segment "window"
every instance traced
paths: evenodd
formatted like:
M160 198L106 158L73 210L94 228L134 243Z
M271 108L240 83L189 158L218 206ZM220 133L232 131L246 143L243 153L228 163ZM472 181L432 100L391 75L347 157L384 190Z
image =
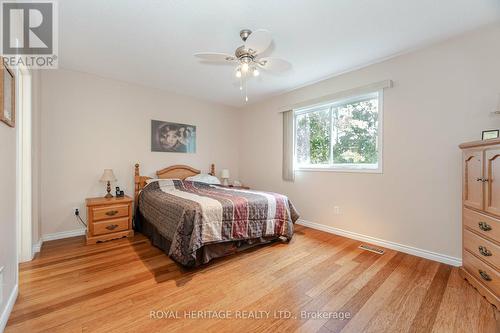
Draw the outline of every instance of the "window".
M381 172L382 168L381 140L382 134L382 91L342 100L334 101L317 106L295 110L294 130L295 136L295 168L299 170L323 170Z

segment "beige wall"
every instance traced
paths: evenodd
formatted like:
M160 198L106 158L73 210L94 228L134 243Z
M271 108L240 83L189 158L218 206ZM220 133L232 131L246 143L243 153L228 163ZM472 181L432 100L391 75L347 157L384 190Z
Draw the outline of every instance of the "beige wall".
M500 92L500 25L494 25L428 48L311 85L247 108L242 116L241 123L246 125L241 134L240 150L246 152L240 156L240 178L254 188L282 192L288 195L306 220L458 258L461 258L461 153L457 146L464 141L480 139L481 130L500 128L500 118L488 115L495 109ZM297 172L295 184L281 181L282 137L281 110L283 106L380 81L387 79L394 80L394 88L386 90L384 109L384 174L337 173L329 172ZM333 206L340 206L340 214L335 216Z
M0 171L0 184L1 188L0 195L0 268L4 266L3 275L3 299L0 303L0 316L3 314L8 300L17 282L17 239L16 198L17 194L16 179L16 160L17 156L16 151L16 129L9 127L0 121L0 152L1 156ZM2 329L0 322L0 332Z
M0 199L0 268L4 266L3 275L3 299L0 303L0 315L3 313L8 299L12 292L16 283L17 265L16 209L16 130L7 126L3 123L0 123L1 160L0 167L0 182L1 186Z
M157 170L173 164L187 164L207 172L211 163L216 163L217 169L228 168L234 177L238 176L238 153L237 134L238 112L232 109L153 89L66 70L51 70L42 72L41 104L42 108L41 137L41 186L42 192L41 205L42 235L49 234L81 228L73 215L74 207L79 207L85 219L84 201L86 197L105 195L104 185L98 182L104 168L112 168L118 179L118 185L129 195L133 195L133 169L136 162L141 162L142 174L151 175ZM152 119L192 124L197 125L197 153L191 154L150 152L150 128Z

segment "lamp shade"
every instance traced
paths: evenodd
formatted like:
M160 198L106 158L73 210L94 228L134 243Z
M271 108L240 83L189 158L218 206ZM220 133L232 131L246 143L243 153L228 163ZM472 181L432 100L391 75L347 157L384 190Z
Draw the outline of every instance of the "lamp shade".
M102 182L113 182L117 180L114 174L112 169L105 169L102 176L100 180Z
M221 172L221 178L224 179L228 179L230 178L230 174L228 169L222 169Z

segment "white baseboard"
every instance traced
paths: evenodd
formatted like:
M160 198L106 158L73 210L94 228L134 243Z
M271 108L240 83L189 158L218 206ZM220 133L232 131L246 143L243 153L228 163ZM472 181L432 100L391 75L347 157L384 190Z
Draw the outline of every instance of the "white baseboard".
M301 219L300 219L295 223L297 224L334 234L361 241L384 247L409 254L458 267L462 265L462 259L422 249L417 248L410 246L368 236L345 230L321 224Z
M42 236L42 241L48 241L61 239L85 235L86 231L86 229L76 229L74 230L66 231L55 233L50 234L46 234Z
M35 254L40 252L43 241L41 237L36 244L33 244L32 249L32 259L34 258Z
M76 229L74 230L61 232L49 234L42 235L42 236L36 244L33 244L32 249L32 259L34 258L35 254L40 252L42 245L44 241L48 241L61 239L85 235L86 231L86 229Z
M1 314L0 319L0 333L3 332L7 324L8 320L13 308L18 295L18 284L16 284L10 295L8 299L4 310Z

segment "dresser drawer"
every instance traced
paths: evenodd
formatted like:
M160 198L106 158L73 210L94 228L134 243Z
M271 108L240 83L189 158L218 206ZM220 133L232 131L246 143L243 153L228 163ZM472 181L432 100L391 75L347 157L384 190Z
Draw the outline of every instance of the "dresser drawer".
M500 295L500 274L493 268L483 262L467 251L463 251L463 265L467 271L475 277L479 281L484 285L494 292L495 295Z
M464 208L463 211L463 224L468 228L475 231L480 234L493 240L500 242L500 221L496 219L490 217L476 212L470 209Z
M112 233L127 230L128 228L129 219L127 218L122 218L118 219L115 219L99 222L94 223L93 225L94 235L99 235Z
M93 208L92 210L93 216L93 220L96 221L104 220L109 219L113 219L121 217L127 217L129 214L129 205L113 205L115 206L97 207Z
M500 268L500 247L497 245L465 229L463 234L464 240L464 245L465 249L486 261L497 268Z

